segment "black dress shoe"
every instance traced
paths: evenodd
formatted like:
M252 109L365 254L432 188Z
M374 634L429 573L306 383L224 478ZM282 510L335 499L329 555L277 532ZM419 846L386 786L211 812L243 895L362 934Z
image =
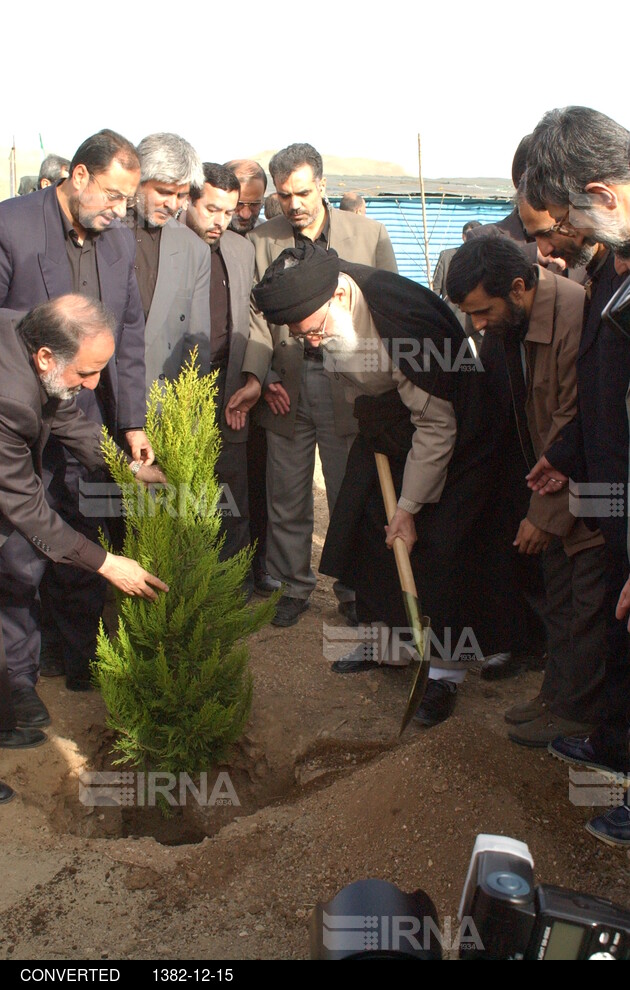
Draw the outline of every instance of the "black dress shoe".
M54 655L41 653L40 658L39 672L42 677L58 677L65 675L65 666L63 658Z
M331 671L340 674L345 674L371 671L377 669L378 665L375 654L375 648L373 644L360 643L352 652L332 663L331 667Z
M263 597L268 597L281 588L281 582L273 578L265 571L254 572L254 589L257 594Z
M301 599L283 595L278 602L275 615L271 622L273 626L288 627L296 624L301 614L309 608L309 604L308 599Z
M484 659L481 668L480 675L481 679L490 680L506 679L516 676L523 668L523 664L522 660L510 652L504 652L491 655Z
M45 733L39 729L25 728L16 728L9 730L0 730L0 747L13 749L28 748L33 748L40 745L46 741L47 737Z
M65 665L63 657L63 649L60 641L53 635L49 629L43 628L42 632L39 662L39 672L42 677L50 677L63 676L65 673Z
M51 721L50 715L44 703L37 694L34 687L24 687L12 691L12 700L16 716L18 728L39 728L49 725Z
M338 611L346 620L347 624L353 627L357 627L359 624L356 609L356 603L353 601L341 601L338 606Z
M7 803L12 800L15 795L14 790L8 785L0 780L0 804Z
M429 679L427 685L424 697L420 706L413 717L413 722L417 725L431 727L444 721L452 714L455 705L457 688L455 683L444 679Z

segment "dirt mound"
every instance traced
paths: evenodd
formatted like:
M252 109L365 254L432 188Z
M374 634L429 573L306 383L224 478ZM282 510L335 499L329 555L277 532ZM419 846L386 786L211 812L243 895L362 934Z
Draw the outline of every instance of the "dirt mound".
M48 743L35 750L5 754L1 776L15 787L19 797L0 811L3 826L0 955L5 958L64 959L148 958L179 959L303 958L308 956L308 919L315 902L329 899L345 884L363 877L385 878L409 891L421 886L432 896L441 919L454 921L472 847L478 832L496 832L527 841L534 857L537 880L600 894L630 908L630 854L597 844L582 828L593 810L570 803L568 768L543 752L509 744L502 712L517 700L536 695L542 674L529 672L492 685L471 674L460 690L454 716L429 732L411 728L399 739L398 732L409 685L409 672L397 670L342 676L330 672L331 650L346 652L352 635L338 615L329 580L321 579L308 610L293 629L266 628L250 641L256 695L248 730L224 767L209 768L206 802L190 800L166 819L153 807L87 806L81 798L81 773L112 769L110 737L100 696L68 694L59 679L41 681L41 694L53 714ZM324 532L325 508L318 492L318 533ZM219 782L217 801L207 799Z

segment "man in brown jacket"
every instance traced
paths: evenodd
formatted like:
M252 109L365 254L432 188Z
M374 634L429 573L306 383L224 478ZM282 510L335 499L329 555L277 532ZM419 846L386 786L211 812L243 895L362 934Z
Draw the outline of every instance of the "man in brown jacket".
M452 261L447 281L449 297L471 318L475 330L486 332L481 359L493 352L497 362L504 361L510 409L522 454L522 484L525 488L525 474L541 456L563 442L563 432L576 414L576 360L581 334L585 293L580 286L530 263L518 245L494 238L482 238L463 244ZM559 735L588 733L601 714L605 623L603 604L605 594L603 537L570 514L567 481L554 479L555 493L542 499L535 491L512 543L520 554L534 555L542 553L546 597L545 612L549 658L540 696L507 712L505 719L513 725L508 738L525 746L545 746Z

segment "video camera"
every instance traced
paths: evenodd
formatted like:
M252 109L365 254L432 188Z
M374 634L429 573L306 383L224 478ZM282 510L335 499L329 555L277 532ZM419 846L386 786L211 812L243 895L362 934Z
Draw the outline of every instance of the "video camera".
M599 959L604 960L630 960L630 912L604 899L549 885L534 886L533 858L526 844L511 838L482 834L476 839L458 912L460 927L453 945L445 945L445 932L440 931L435 905L422 889L408 894L384 880L361 880L349 885L328 902L316 904L310 924L311 959L402 959L442 959L443 948L457 948L460 959L557 960Z

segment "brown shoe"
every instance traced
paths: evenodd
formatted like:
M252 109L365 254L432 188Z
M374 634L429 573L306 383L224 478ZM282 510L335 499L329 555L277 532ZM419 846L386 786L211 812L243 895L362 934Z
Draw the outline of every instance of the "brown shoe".
M508 738L519 745L535 748L546 748L548 744L559 736L586 737L593 731L593 725L565 719L554 715L549 712L534 720L523 724L509 731Z
M504 720L508 723L514 725L520 725L534 720L547 713L548 707L548 702L539 695L526 702L518 704L507 710L504 716Z

